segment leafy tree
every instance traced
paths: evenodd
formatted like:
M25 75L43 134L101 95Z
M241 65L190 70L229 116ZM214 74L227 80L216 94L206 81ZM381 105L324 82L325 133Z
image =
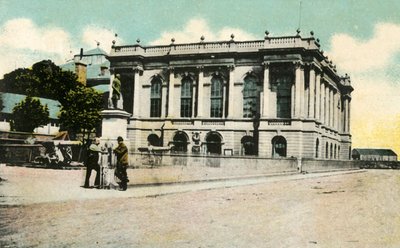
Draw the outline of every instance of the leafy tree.
M90 134L95 132L95 129L99 126L101 119L100 111L102 107L102 95L94 89L80 85L73 90L70 90L66 95L64 103L61 107L59 118L60 122L64 128L70 132L73 137L74 134L81 133L83 136L83 142L85 146L86 140L89 138Z
M16 105L13 109L12 116L13 120L12 125L12 130L26 132L33 132L35 128L49 123L49 110L47 105L43 106L39 100L28 96L26 98Z
M68 130L72 139L76 134L83 133L83 143L85 144L88 137L99 125L101 120L100 112L102 108L102 95L91 88L84 86L77 81L77 76L72 72L68 71L64 71L50 60L44 60L34 64L31 68L21 68L4 75L2 87L5 92L24 94L30 96L35 96L53 99L59 101L61 105L59 119L62 130Z
M33 65L32 68L20 68L4 75L3 83L4 87L3 91L8 92L47 98L58 100L62 104L65 97L68 92L76 88L79 83L77 81L77 76L72 72L68 71L64 71L50 60L43 60Z

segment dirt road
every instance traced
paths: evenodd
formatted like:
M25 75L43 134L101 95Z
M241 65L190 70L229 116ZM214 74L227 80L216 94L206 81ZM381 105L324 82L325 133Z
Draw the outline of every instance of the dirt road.
M305 177L294 180L284 179L267 181L253 185L195 191L147 197L101 197L94 199L75 198L62 201L30 204L19 206L1 205L0 218L0 247L7 247L242 247L400 247L400 241L400 171L389 170L372 171L320 177ZM115 194L127 193L114 191ZM37 176L43 179L43 175Z

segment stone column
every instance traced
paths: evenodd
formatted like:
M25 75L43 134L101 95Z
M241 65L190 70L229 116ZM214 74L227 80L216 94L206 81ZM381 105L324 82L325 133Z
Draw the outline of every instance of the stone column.
M348 111L347 113L348 105L348 100L346 97L343 102L344 106L343 107L344 111L343 109L343 132L346 133L347 133L348 130L347 129Z
M304 76L301 75L304 74L303 66L300 62L296 62L295 65L295 103L294 116L297 118L301 118L303 114L303 108L304 90Z
M169 69L169 74L168 91L168 112L167 117L172 118L174 117L174 84L175 78L174 73L174 69L175 68L171 67Z
M338 109L339 105L338 103L339 101L339 94L337 91L335 95L336 96L335 99L335 128L338 132L339 130L339 107Z
M161 87L162 92L161 99L161 117L166 117L167 98L167 85L163 82Z
M319 121L320 121L320 109L321 103L320 105L321 99L321 93L320 74L317 74L316 77L316 84L315 93L316 97L315 108L315 119Z
M307 114L306 112L307 108L305 106L306 102L305 89L305 75L304 66L305 65L301 64L300 71L300 116L303 118L305 118Z
M315 90L316 84L315 79L316 81L315 71L313 66L312 64L310 68L309 83L309 100L308 109L309 107L308 116L309 118L313 118L317 117L315 115Z
M263 63L264 67L264 72L263 91L263 109L262 116L264 117L268 117L269 115L269 88L270 90L269 83L269 65L271 65L267 62L265 62Z
M351 114L350 116L351 110L351 101L349 98L348 102L349 100L347 111L347 132L350 133L350 122Z
M133 104L133 117L137 117L141 114L139 113L140 109L140 73L142 73L143 69L139 66L137 66L133 68L134 74L134 85Z
M227 89L226 89L227 87L224 81L223 83L222 81L223 85L223 91L222 106L222 118L225 118L226 116L226 103Z
M228 98L228 115L226 115L230 118L232 118L236 116L234 109L235 105L234 104L234 75L235 67L234 65L230 65L229 67L228 65L229 75L229 83L228 81L229 87L227 96Z
M204 68L203 66L199 66L197 67L198 71L198 89L197 108L197 117L203 117L204 113L203 109L204 93L203 84L204 86L204 74L203 70Z
M330 94L329 93L329 86L325 85L325 118L324 116L325 121L325 125L328 126L329 126L329 112L330 108L329 101Z
M191 117L195 117L196 103L196 82L193 82L192 89L192 112Z
M333 89L330 89L330 125L333 129L334 125L334 96Z
M325 92L326 94L325 86L324 82L321 82L320 87L321 98L320 99L320 119L321 123L325 123L325 111L326 113L325 104L326 103L325 100L326 97Z
M295 100L295 84L294 82L291 86L291 117L294 118L295 116L295 107L296 109L295 105L296 107Z

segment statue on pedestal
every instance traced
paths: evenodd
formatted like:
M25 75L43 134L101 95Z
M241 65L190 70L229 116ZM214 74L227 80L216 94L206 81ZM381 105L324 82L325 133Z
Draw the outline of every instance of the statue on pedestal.
M122 109L122 100L121 87L120 74L116 74L114 79L112 82L112 89L111 100L111 104L109 104L109 107L115 109Z

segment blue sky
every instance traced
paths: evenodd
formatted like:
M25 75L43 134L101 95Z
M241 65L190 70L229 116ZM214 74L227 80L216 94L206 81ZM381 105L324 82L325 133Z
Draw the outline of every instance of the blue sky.
M29 67L32 63L45 59L50 59L60 64L71 58L82 47L86 50L96 47L96 41L100 41L102 48L108 52L115 33L118 34L117 44L134 44L138 37L143 45L156 44L168 44L173 36L177 42L197 42L203 34L207 40L228 40L231 33L235 34L235 40L263 39L264 31L268 30L271 36L294 35L299 25L299 10L300 0L250 0L246 1L236 0L227 1L221 0L138 0L134 1L122 0L70 0L66 1L46 0L29 1L21 0L0 0L0 76L18 67ZM400 153L400 100L400 1L392 0L379 1L375 0L301 0L301 36L308 36L311 29L321 41L322 48L338 67L341 74L348 73L351 77L355 90L352 103L352 122L354 147L391 147Z

